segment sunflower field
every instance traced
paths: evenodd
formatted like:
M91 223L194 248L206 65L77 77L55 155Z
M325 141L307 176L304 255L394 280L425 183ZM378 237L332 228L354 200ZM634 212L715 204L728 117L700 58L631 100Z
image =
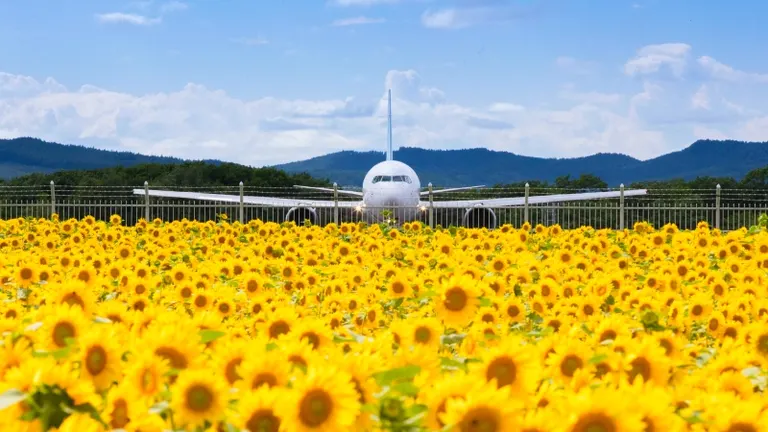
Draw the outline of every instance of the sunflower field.
M762 229L721 232L701 222L694 231L681 231L673 223L656 229L645 222L623 231L504 225L496 230L451 228L434 230L417 223L398 226L350 224L320 226L228 221L226 216L212 222L143 220L127 228L116 214L109 221L51 219L0 220L0 274L3 297L0 312L0 431L326 431L556 431L592 432L695 431L752 432L768 430L768 272L768 233Z

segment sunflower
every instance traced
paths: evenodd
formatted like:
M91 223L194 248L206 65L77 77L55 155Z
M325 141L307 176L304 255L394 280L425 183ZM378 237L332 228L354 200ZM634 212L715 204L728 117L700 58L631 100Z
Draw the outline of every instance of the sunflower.
M156 355L150 351L144 350L140 350L129 355L122 384L130 387L135 394L142 398L151 399L161 391L166 381L165 376L170 370L170 362L165 358Z
M103 327L88 331L79 339L80 351L81 377L92 380L97 390L102 390L108 387L115 381L119 380L121 373L121 360L122 350L116 337L114 328L108 327Z
M498 388L494 385L488 383L471 389L461 398L451 398L446 400L445 413L441 415L442 421L447 425L445 429L463 432L486 431L511 432L519 429L517 422L517 414L522 408L522 403L510 398L508 387Z
M350 430L354 425L361 408L358 394L349 374L331 366L322 368L310 367L306 374L298 376L287 396L286 401L278 406L278 414L284 422L286 430L301 432L317 431L328 432L333 432L341 430Z
M67 347L70 340L76 340L84 334L88 324L81 309L76 306L72 306L65 304L59 304L45 307L41 311L45 317L41 330L44 330L38 336L43 344L55 350Z
M646 431L646 426L639 412L632 407L633 400L620 390L615 390L608 387L599 387L595 389L586 388L569 398L565 404L563 412L567 414L561 424L561 430L569 432L610 432L614 431L641 432Z
M279 406L284 403L285 395L285 391L278 389L271 389L266 387L262 387L254 391L246 393L238 402L236 415L234 417L234 425L242 430L246 430L254 432L277 432L281 430L281 426L283 422L278 412Z
M526 395L535 390L540 371L534 349L531 345L526 345L520 337L508 336L498 345L483 354L480 363L474 363L471 368L473 375L482 380L495 384L498 388L509 387L513 395Z
M171 407L174 413L174 419L179 426L202 426L207 422L214 424L219 420L223 418L226 412L227 400L227 393L226 381L221 377L206 370L200 370L188 369L180 373L177 380L171 388Z
M454 276L441 284L439 295L434 304L436 314L446 325L462 327L470 322L474 316L480 304L480 291L475 280L467 276Z

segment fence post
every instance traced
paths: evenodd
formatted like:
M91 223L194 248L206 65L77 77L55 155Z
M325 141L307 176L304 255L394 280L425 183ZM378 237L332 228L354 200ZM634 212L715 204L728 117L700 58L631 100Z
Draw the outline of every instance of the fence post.
M721 222L721 188L720 184L716 184L716 200L715 207L716 205L715 222L715 227L720 230Z
M525 189L524 210L524 219L523 223L528 223L529 221L529 197L530 187L529 183L525 183Z
M429 208L428 220L429 226L432 229L434 229L434 215L433 192L433 186L431 182L428 185Z
M145 197L145 220L150 223L150 198L149 194L148 181L144 181Z
M244 183L241 181L239 184L239 220L242 225L244 222Z
M623 231L625 228L625 203L624 186L623 182L620 186L620 190L619 217L619 230Z
M333 216L334 220L334 224L338 225L339 221L339 213L338 192L338 186L336 182L334 182L333 185L333 192L334 208L334 212Z
M55 189L55 185L53 180L50 181L51 201L51 218L56 212L56 208Z

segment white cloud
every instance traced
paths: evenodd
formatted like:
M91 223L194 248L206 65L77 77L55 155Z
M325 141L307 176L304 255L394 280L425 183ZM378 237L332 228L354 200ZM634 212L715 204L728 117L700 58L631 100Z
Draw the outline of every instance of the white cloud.
M132 94L86 85L76 89L66 88L52 78L39 78L0 72L0 137L35 136L48 140L196 159L214 158L258 166L317 156L340 150L384 150L386 131L386 90L392 88L394 145L430 148L484 147L540 157L575 157L601 152L619 152L643 159L685 147L698 137L724 137L765 140L768 135L768 105L759 94L732 92L733 82L715 79L705 82L655 82L646 73L639 90L619 93L597 88L582 89L575 85L564 88L552 109L502 99L480 106L466 106L450 99L450 95L429 84L429 78L413 70L390 70L373 90L375 97L316 100L293 100L271 97L247 100L193 82L178 90L151 94ZM624 78L630 86L635 81Z
M698 90L691 98L691 106L695 109L702 109L706 110L710 109L709 95L707 86L703 83Z
M759 83L768 83L768 74L753 73L737 70L732 67L722 63L709 56L703 56L698 59L698 64L703 68L714 78L721 80L735 82L748 83L752 82Z
M384 23L386 19L378 18L371 18L363 16L341 19L333 21L332 26L342 26L363 25L380 23Z
M143 26L159 24L161 22L161 18L151 18L143 15L117 12L98 14L97 13L96 18L99 22L106 23L125 23L135 25L143 25Z
M539 5L534 2L526 3L518 3L501 0L465 0L456 2L456 6L433 9L426 9L421 16L421 22L424 27L434 29L459 29L483 24L498 23L503 23L530 17L535 12Z
M623 95L615 93L605 93L592 91L590 92L580 92L569 90L560 91L560 97L567 100L597 105L606 104L614 104L619 102L623 99Z
M642 48L637 52L636 56L628 61L625 65L624 69L626 74L632 76L649 74L659 72L662 67L666 66L670 68L674 75L681 76L685 70L687 62L688 55L691 49L690 45L683 43L667 43L665 44L649 45Z

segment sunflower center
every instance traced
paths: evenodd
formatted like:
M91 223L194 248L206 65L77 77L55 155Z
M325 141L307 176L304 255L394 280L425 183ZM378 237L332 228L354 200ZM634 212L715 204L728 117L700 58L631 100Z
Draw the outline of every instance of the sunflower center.
M415 340L419 343L425 344L429 342L431 339L431 332L429 328L425 327L421 327L417 328L414 334Z
M93 376L99 375L106 368L107 358L107 354L103 347L99 346L93 346L88 349L85 356L85 366L88 372Z
M514 318L518 317L520 313L520 309L517 305L512 305L507 308L507 313L509 317Z
M608 340L615 340L617 336L617 333L613 330L606 330L601 334L600 338L600 342L602 342Z
M269 333L270 337L275 339L284 334L286 334L290 331L290 327L286 321L282 320L277 320L270 325L269 329Z
M161 347L155 350L155 354L169 361L172 368L177 369L185 369L187 366L187 360L185 356L180 352L176 349L172 347Z
M192 411L199 413L205 412L212 408L214 396L211 390L207 386L199 384L191 386L186 392L186 396L187 408Z
M501 420L498 412L491 407L479 406L468 411L458 424L460 432L494 432L500 429Z
M517 371L516 365L512 359L508 357L500 357L493 360L488 366L486 370L486 379L489 381L495 378L499 388L515 383Z
M157 388L157 378L155 374L149 369L145 369L141 375L141 389L143 393L148 394L154 394Z
M405 291L405 287L404 286L401 282L397 281L392 284L392 291L397 294L400 294L404 292Z
M587 413L578 419L571 431L576 432L616 432L618 428L613 419L602 413Z
M80 306L82 309L85 306L83 301L81 297L75 292L73 292L66 294L62 299L62 303L65 303L71 306L76 305Z
M631 369L629 375L630 381L634 381L635 378L640 374L646 383L651 377L651 363L645 358L641 357L634 359L631 363Z
M330 416L333 409L333 402L329 394L324 389L315 389L310 391L302 398L300 403L299 418L302 423L308 427L317 427L323 424Z
M653 420L652 420L647 416L643 418L643 422L645 426L644 432L655 432L656 429Z
M692 308L691 312L694 316L698 316L702 314L703 312L703 307L700 305L696 305Z
M725 432L757 432L757 428L753 425L748 423L742 422L734 422Z
M313 349L317 349L319 347L320 343L320 339L315 333L311 332L307 332L302 335L302 339L306 339L313 348Z
M230 360L225 367L225 374L227 381L231 384L233 384L242 377L237 373L237 367L243 362L241 357Z
M25 267L21 269L20 274L20 278L25 281L31 280L33 276L33 270L29 268Z
M756 346L758 351L762 354L764 355L768 355L768 334L763 334L758 338Z
M254 432L278 432L281 424L280 419L275 415L271 409L262 409L256 411L251 415L246 423L246 430Z
M89 282L91 278L90 274L88 270L82 269L78 274L78 280L88 283Z
M445 297L444 304L447 309L451 311L456 312L463 310L467 304L467 294L461 287L455 287L450 289L446 292Z
M123 429L129 422L127 402L123 399L117 399L113 404L112 421L111 419L110 426L114 429Z
M711 318L713 319L710 319L708 326L711 331L716 331L719 327L719 321L715 318Z
M59 322L54 326L53 333L53 342L60 348L66 347L66 339L70 338L74 338L76 335L75 327L71 323L67 322Z
M251 388L255 390L256 389L265 384L268 387L275 387L277 384L277 377L272 373L266 372L257 374L252 381Z
M568 377L572 377L578 369L582 368L583 362L581 358L575 355L567 355L562 361L560 367L561 371L564 375Z

